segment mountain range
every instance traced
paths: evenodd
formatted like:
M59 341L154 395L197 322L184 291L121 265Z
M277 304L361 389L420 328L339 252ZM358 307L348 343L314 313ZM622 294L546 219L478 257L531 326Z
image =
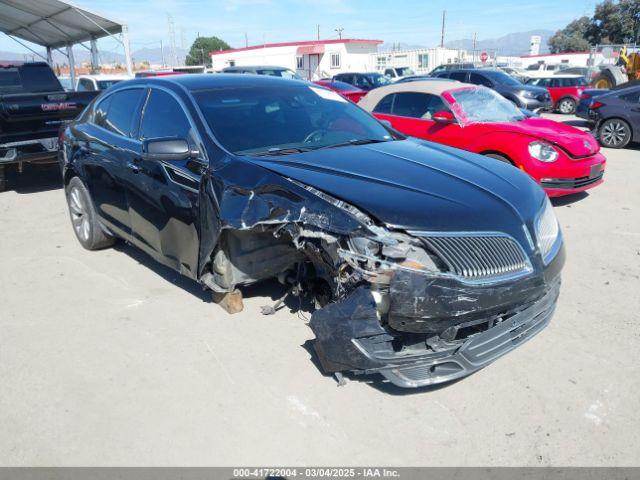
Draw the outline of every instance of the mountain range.
M141 62L146 61L152 64L161 64L164 55L164 63L169 65L171 52L170 48L164 48L162 53L161 48L142 48L132 52L132 57L135 62ZM0 51L0 60L17 61L22 61L43 60L35 54L29 53L19 53L7 51ZM107 50L99 50L100 62L105 64L110 63L118 63L123 64L125 60L124 54ZM83 48L74 48L74 57L77 64L90 61L90 52ZM57 51L53 52L53 60L54 64L64 65L68 63L67 56ZM187 51L176 47L177 65L183 65ZM40 54L44 57L46 55L43 50Z
M532 30L530 31L513 33L494 39L481 39L476 42L476 50L480 51L495 52L499 55L510 56L516 56L528 54L530 50L530 40L533 35L541 36L541 44L540 53L549 53L548 41L555 32L550 30ZM460 49L464 49L468 51L473 51L474 43L472 39L463 39L444 43L446 47Z

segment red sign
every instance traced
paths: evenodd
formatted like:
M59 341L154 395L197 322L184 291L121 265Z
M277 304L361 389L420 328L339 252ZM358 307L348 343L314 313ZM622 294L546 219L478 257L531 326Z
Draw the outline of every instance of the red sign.
M484 63L486 63L489 58L487 52L482 52L480 56L480 60Z

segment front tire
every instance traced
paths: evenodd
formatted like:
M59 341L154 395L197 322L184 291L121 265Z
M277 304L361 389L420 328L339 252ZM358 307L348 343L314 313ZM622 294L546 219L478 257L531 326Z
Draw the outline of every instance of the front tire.
M602 146L609 148L618 149L624 148L630 143L632 136L632 131L630 125L624 120L613 118L604 121L600 126L598 133L598 138Z
M83 247L88 250L100 250L111 246L116 240L104 232L97 218L92 200L86 187L82 181L77 177L73 177L70 181L66 188L66 196L73 228L78 240Z
M492 158L501 162L514 166L514 164L506 157L499 154L491 153L487 154L484 155L487 157Z
M561 114L569 115L575 113L576 108L577 104L575 100L571 98L563 98L558 102L557 109Z

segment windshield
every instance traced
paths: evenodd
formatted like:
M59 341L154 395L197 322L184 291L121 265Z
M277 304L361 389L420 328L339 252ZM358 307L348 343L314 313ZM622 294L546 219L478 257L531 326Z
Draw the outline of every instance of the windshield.
M120 82L122 80L99 80L98 79L97 84L99 90L105 90L116 84Z
M366 76L368 79L374 87L379 87L391 84L392 83L390 79L388 77L381 74L371 74Z
M229 151L242 155L275 155L300 152L344 144L388 141L393 139L388 130L369 114L333 91L311 85L307 86L296 86L233 88L212 89L194 92L194 96L203 115L218 141Z
M487 77L499 84L510 86L518 86L523 84L517 80L504 72L500 71L488 70L481 72Z
M452 108L457 115L463 118L463 123L469 123L480 122L484 123L507 122L519 121L525 118L522 112L510 102L493 90L483 87L476 88L466 88L447 92L446 95L450 95L456 103Z
M414 75L415 73L411 68L407 67L402 67L404 68L396 68L395 70L398 76L405 76Z
M284 78L291 79L301 80L302 78L294 72L290 70L286 69L261 69L256 71L257 74L262 75L280 77Z

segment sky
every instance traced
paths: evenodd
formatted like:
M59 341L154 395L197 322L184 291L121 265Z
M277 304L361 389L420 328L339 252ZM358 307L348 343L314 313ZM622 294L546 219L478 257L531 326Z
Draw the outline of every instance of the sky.
M540 29L558 30L575 18L593 12L596 0L337 0L106 0L71 0L76 4L128 24L132 50L159 47L161 40L169 42L167 14L172 14L177 48L184 45L188 48L198 33L203 36L215 35L223 39L233 47L245 46L245 32L250 45L277 42L315 39L319 23L321 38L338 38L335 28L344 28L343 38L365 38L382 40L387 43L403 42L411 45L434 46L439 45L442 11L447 10L446 40L471 39L476 32L479 39L497 38L509 33ZM0 33L0 50L22 52L27 51L5 35ZM121 46L111 38L99 41L99 49L123 53Z

